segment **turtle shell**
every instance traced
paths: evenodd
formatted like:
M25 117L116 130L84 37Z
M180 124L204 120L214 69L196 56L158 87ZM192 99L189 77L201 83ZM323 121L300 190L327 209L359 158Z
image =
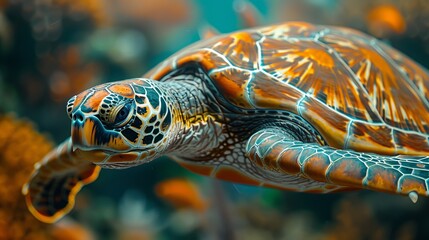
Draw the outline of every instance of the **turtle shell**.
M196 43L171 57L144 76L158 81L169 73L191 62L198 63L208 74L220 93L232 104L243 109L266 109L285 110L300 115L314 127L331 147L389 155L403 154L416 155L429 155L429 76L427 71L409 58L374 38L357 31L345 28L320 26L299 22L292 22L285 24L252 29L219 36Z

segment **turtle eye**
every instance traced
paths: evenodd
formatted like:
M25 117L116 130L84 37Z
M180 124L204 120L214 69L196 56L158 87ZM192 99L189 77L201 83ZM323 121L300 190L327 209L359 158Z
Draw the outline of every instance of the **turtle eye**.
M129 103L126 104L120 108L120 109L117 113L113 124L115 125L119 125L126 121L129 117L131 108L131 104Z
M103 119L108 126L115 127L121 127L125 125L132 119L133 113L133 109L134 109L132 101L123 101L121 102L120 102L116 105L111 108L104 117Z
M74 103L76 99L76 95L74 96L68 100L67 105L67 109L66 107L67 113L70 119L72 118L72 114Z

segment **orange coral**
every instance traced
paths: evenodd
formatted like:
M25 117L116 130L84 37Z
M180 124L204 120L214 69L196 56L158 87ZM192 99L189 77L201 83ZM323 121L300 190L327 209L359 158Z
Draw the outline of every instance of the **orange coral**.
M406 38L410 37L423 39L427 39L429 35L428 33L429 25L427 22L429 11L429 4L427 4L427 0L409 0L405 1L401 0L366 0L356 1L349 0L345 1L341 1L336 12L337 16L333 18L334 21L330 23L335 25L339 24L362 29L367 31L379 37L389 37L389 34L403 34ZM361 23L366 23L366 25L362 27Z
M27 208L24 197L21 192L22 185L25 183L33 170L34 163L43 158L53 147L52 143L44 136L35 130L30 122L16 119L16 117L0 115L0 186L0 239L40 240L49 239L93 239L87 230L78 224L70 225L58 224L60 225L48 225L39 221L31 215Z
M391 4L382 4L372 8L368 13L366 20L367 20L369 31L374 35L378 37L385 37L393 33L396 34L400 34L404 32L406 27L406 23L404 18L399 9L395 6Z
M48 225L42 223L36 220L28 211L23 197L21 193L21 188L33 169L34 163L42 158L53 146L46 138L34 130L30 123L18 120L13 117L0 115L0 127L1 131L0 136L0 182L1 186L0 191L0 239L47 239L49 235Z
M203 198L198 188L195 184L188 180L184 179L170 179L162 182L156 185L155 189L157 196L179 209L192 209L201 212L205 210L207 206L207 202Z

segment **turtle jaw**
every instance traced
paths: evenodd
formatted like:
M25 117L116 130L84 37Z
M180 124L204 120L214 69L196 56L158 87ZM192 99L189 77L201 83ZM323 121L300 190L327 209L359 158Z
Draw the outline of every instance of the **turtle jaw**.
M124 140L121 134L113 130L109 130L105 128L98 118L94 116L88 116L86 117L78 117L72 121L71 134L72 141L73 147L81 149L86 151L91 150L102 150L115 151L122 152L131 150L132 146Z
M99 166L103 168L116 169L122 169L137 166L151 161L158 157L155 151L151 150L146 151L141 149L133 151L127 152L113 152L106 150L102 152L108 156L102 162L94 163Z
M125 140L121 133L113 130L106 129L99 119L94 116L89 116L85 117L77 117L72 119L71 135L73 151L80 158L91 162L104 168L126 168L146 163L158 157L159 153L152 148L148 147L140 147L134 146Z

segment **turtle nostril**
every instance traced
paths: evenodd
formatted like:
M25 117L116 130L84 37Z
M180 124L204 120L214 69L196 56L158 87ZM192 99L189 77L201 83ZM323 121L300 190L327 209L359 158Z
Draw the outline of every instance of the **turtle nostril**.
M83 121L84 117L83 113L79 111L78 111L74 113L72 119L75 121Z

